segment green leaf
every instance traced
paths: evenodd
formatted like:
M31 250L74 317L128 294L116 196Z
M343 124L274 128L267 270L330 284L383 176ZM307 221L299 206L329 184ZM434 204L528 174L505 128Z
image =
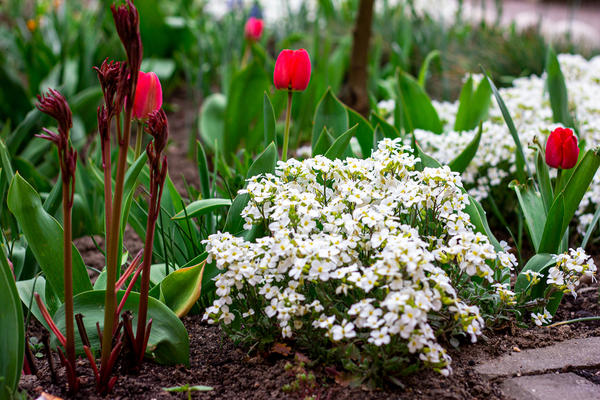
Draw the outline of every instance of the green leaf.
M457 112L454 128L455 131L463 131L475 129L486 117L490 106L492 90L487 79L483 79L479 84L476 90L473 92L472 78L470 76L469 79L465 84L461 93L459 108ZM463 91L465 97L463 100Z
M517 148L516 155L517 176L522 180L525 176L525 169L527 172L527 176L531 177L532 175L527 164L526 163L523 148L517 131L509 112L496 87L484 68L482 66L482 70L491 88L497 103L500 109L506 124Z
M600 206L597 206L596 212L594 214L592 220L593 221L589 224L581 244L581 246L584 250L586 248L589 240L593 232L596 225L600 219Z
M204 101L200 110L199 127L200 135L205 145L214 152L217 145L220 149L224 148L224 140L225 112L227 103L227 99L223 94L215 93L207 97Z
M227 158L236 150L240 143L244 140L246 149L251 151L262 142L264 135L263 112L263 94L269 88L271 81L262 65L255 61L247 67L236 73L232 80L229 91L225 111L224 140L220 148L224 149L224 154Z
M416 129L421 129L438 134L443 133L443 126L435 109L432 104L430 99L420 85L406 72L401 71L398 75L399 91L399 99L402 105L402 112L404 121L404 125L406 132L412 132Z
M471 223L475 226L475 231L485 234L489 238L490 242L494 247L496 251L503 251L502 247L491 230L487 221L486 213L480 203L475 199L469 195L469 204L465 207L464 212L469 214Z
M588 150L576 167L574 172L562 191L564 195L565 210L562 231L564 233L571 221L584 195L587 191L600 165L600 148L592 150Z
M335 140L328 131L327 127L325 125L316 143L312 149L312 157L325 154L331 146Z
M21 305L13 276L3 249L0 249L0 303L2 306L2 312L0 312L0 341L1 345L0 358L0 377L4 379L0 384L0 397L3 397L4 390L3 385L7 387L9 393L13 393L17 388L19 381L24 358L25 340L24 319Z
M337 98L329 87L318 104L315 114L312 135L312 139L311 143L313 148L314 148L320 135L326 126L332 137L336 138L348 130L348 113L346 112L346 108Z
M347 108L348 115L349 119L349 126L353 126L357 125L355 135L360 146L362 155L362 158L366 158L370 156L373 149L374 139L374 129L372 125L361 115L352 109L351 108Z
M163 279L160 284L161 297L166 305L180 318L187 314L199 298L201 294L202 279L205 265L205 260L197 265L185 268L181 268L173 272Z
M557 254L559 252L559 248L563 233L562 228L564 216L564 198L562 193L559 193L556 197L547 215L539 247L536 252L543 253ZM541 225L541 220L537 222Z
M569 113L567 88L565 82L556 54L550 45L547 52L546 63L546 69L547 75L546 82L549 94L551 107L553 114L553 121L556 123L560 123L566 126L572 126L572 120Z
M17 173L11 183L7 198L8 207L17 219L30 248L44 273L51 288L58 298L64 301L63 261L63 230L59 223L43 209L40 197L30 185ZM93 289L82 258L75 246L73 245L73 290L76 294Z
M354 125L354 126L344 133L338 137L324 155L327 159L333 160L341 158L346 152L350 143L350 141L358 125Z
M382 134L385 137L393 139L401 137L400 133L396 127L390 124L384 119L376 113L372 112L371 115L371 122L372 126L379 126Z
M124 233L129 217L130 210L134 195L138 185L138 178L141 172L144 168L148 157L145 150L135 161L127 171L125 176L123 190L123 204L120 223L120 237L123 238ZM122 249L122 242L120 239L118 249L118 255ZM129 154L132 155L133 151Z
M195 201L191 203L183 210L178 213L171 218L173 220L183 220L187 218L192 218L204 215L209 213L216 209L226 206L231 206L232 202L230 199L213 198L209 199L203 199Z
M210 180L209 175L208 164L205 152L201 142L197 140L197 161L200 183L200 187L202 198L207 199L211 197L210 188Z
M542 238L544 226L546 222L546 212L541 195L530 185L524 185L518 184L515 180L508 186L515 190L520 205L524 215L526 224L536 253L538 252L539 246Z
M425 85L429 69L430 64L434 59L439 58L441 53L436 48L428 53L426 57L421 66L418 77L418 83L421 88L425 88Z
M416 156L420 159L421 168L438 168L442 167L441 163L440 163L432 157L426 154L418 144L415 139L413 142L413 147ZM413 139L414 139L414 131L413 133Z
M189 367L189 336L181 320L162 302L150 297L148 301L148 318L153 320L146 354L159 364L183 364ZM74 312L84 315L83 322L93 350L98 351L100 347L100 343L97 332L96 323L103 329L104 317L104 304L105 290L94 290L81 293L74 297ZM137 325L137 318L136 314L139 306L139 293L131 291L124 305L124 310L130 310L134 313L132 323L134 330ZM65 331L64 304L55 314L53 318L59 330ZM84 354L80 336L76 334L76 349L78 354ZM120 303L125 291L118 291L117 296L117 303Z
M534 255L527 263L518 276L515 285L515 292L518 294L526 290L530 283L524 272L531 271L543 274L547 268L555 264L555 261L552 254L542 253ZM546 285L545 283L545 279L542 279L539 284L542 288L537 288L536 293L531 299L534 299L541 296Z
M479 147L480 140L482 135L482 125L480 124L477 134L474 137L464 150L453 160L449 163L449 167L454 171L461 173L463 173L466 169L472 160L475 156Z
M16 283L18 294L22 302L29 310L33 315L45 328L49 330L49 328L33 296L34 293L38 293L43 303L48 304L45 296L46 290L46 281L43 276L39 276L28 280L21 280ZM31 308L28 307L31 303Z
M263 101L263 110L264 132L264 146L267 147L273 141L277 147L276 121L274 110L270 98L265 90Z
M554 195L549 173L548 165L545 162L543 154L539 151L537 151L536 158L536 171L537 181L539 185L542 198L545 208L547 212L549 211L553 201Z
M272 142L257 158L250 167L247 174L247 179L256 176L267 173L274 173L278 158L278 153L274 143ZM232 204L227 215L224 230L233 234L237 234L242 231L243 223L243 218L241 217L241 213L249 201L249 195L245 193L237 195Z

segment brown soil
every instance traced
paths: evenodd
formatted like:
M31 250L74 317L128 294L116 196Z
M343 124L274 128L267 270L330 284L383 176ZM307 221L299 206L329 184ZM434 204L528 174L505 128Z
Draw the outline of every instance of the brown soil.
M229 399L254 399L303 398L310 395L320 399L384 399L391 398L414 399L503 399L498 382L486 381L473 368L480 361L522 349L541 347L571 338L600 335L600 321L577 323L554 328L538 327L524 329L512 325L499 331L486 331L478 343L454 349L445 343L453 360L454 373L448 379L428 369L402 380L403 387L396 386L374 391L361 387L349 387L338 383L325 366L313 365L305 371L315 373L317 386L311 391L287 393L281 389L296 379L293 372L286 372L286 363L297 365L293 353L286 357L276 354L262 356L247 352L230 341L218 327L206 325L197 314L182 319L190 335L190 366L162 366L148 362L144 364L139 375L121 375L113 393L103 398L118 399L147 399L188 398L185 393L167 393L162 388L186 385L206 385L215 388L209 392L192 392L192 398ZM197 171L194 164L185 158L187 137L194 113L181 97L175 97L177 111L169 116L173 143L169 150L169 171L178 189L184 194L184 179L190 184L197 185ZM580 288L578 298L566 297L554 320L558 321L600 314L598 298L599 285L595 283ZM39 373L22 377L20 388L34 398L43 391L66 399L64 370L59 367L58 382L51 381L47 359L43 357L36 361ZM94 391L94 381L87 361L79 360L78 371L82 380L82 388L76 399L101 399ZM105 260L89 237L76 241L87 265L102 269ZM128 230L124 240L132 256L142 245L136 235ZM41 326L33 320L28 329L30 337L41 337ZM575 372L592 380L598 380L598 371L583 370ZM55 354L54 365L61 365ZM102 238L97 236L97 241L102 247Z

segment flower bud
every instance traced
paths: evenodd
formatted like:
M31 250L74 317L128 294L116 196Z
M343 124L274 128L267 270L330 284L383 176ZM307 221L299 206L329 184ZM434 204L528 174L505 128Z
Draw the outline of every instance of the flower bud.
M307 88L310 79L311 71L311 64L309 56L305 49L294 50L284 49L279 55L276 61L274 72L274 84L277 89L303 91Z
M546 145L545 158L548 165L554 168L568 169L573 168L576 164L578 159L579 153L578 141L572 130L567 128L558 127L558 128L551 132Z
M162 104L162 90L160 82L158 78L154 72L145 73L140 70L138 77L138 81L135 95L133 113L134 117L138 119L144 120L148 118L149 114L161 108Z
M264 24L262 19L256 18L251 16L247 21L245 27L245 38L252 42L259 41L262 35L263 29Z

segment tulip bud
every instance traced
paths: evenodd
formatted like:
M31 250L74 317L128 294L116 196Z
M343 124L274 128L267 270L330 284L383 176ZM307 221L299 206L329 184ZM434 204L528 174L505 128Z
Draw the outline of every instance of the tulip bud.
M134 117L141 120L148 119L149 114L161 108L162 104L162 90L160 82L155 73L151 72L145 73L140 70L138 77L138 81L135 95L133 113Z
M309 56L305 49L294 50L284 49L279 55L276 61L274 72L274 84L277 89L303 91L307 88L310 79L311 71L311 64Z
M245 38L252 42L259 41L262 35L263 29L264 24L262 19L252 17L247 20L245 27Z
M554 168L569 169L574 167L578 161L579 151L578 142L576 137L571 129L560 127L551 132L546 145L546 150L545 154L546 162L549 166Z

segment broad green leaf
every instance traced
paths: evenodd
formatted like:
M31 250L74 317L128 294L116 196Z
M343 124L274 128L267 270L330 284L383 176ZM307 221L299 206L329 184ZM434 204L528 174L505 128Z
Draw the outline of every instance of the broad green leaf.
M4 175L7 182L11 182L14 176L14 171L10 160L10 156L7 148L3 140L0 139L0 165L2 168L2 172Z
M548 213L553 202L554 196L551 180L550 179L548 166L545 161L543 154L539 151L537 151L536 160L536 171L537 181L540 187L540 191L544 204L545 209Z
M212 198L210 199L203 199L195 201L189 204L186 208L175 215L170 219L175 220L183 220L187 218L192 218L207 214L218 208L226 206L231 206L232 202L230 199Z
M469 195L469 204L465 207L464 212L469 214L471 223L475 226L476 231L486 235L489 238L490 242L494 247L496 251L503 251L502 247L491 230L487 221L486 213L480 203L475 199ZM511 275L507 275L508 277Z
M344 133L338 137L324 155L327 158L331 160L339 159L345 154L348 149L351 139L355 132L358 125L354 125L354 126Z
M46 279L42 276L37 276L39 277L26 280L17 281L16 285L18 292L18 294L24 306L28 308L31 313L45 328L49 330L49 328L33 296L34 293L38 293L43 303L47 304L45 293L46 293ZM28 307L31 303L31 308Z
M530 185L522 185L515 181L508 185L509 187L515 190L522 211L525 218L525 221L536 253L538 252L539 246L541 241L546 220L546 213L543 201L541 195Z
M509 112L495 85L483 67L481 68L488 81L506 124L517 148L516 155L516 164L518 176L521 180L525 178L525 172L526 170L528 178L532 176L528 166L525 161L524 151L517 131Z
M433 60L440 57L440 52L436 48L428 53L420 68L418 78L418 82L421 87L425 89L425 85L430 65Z
M311 143L314 148L319 137L323 130L326 126L332 137L336 138L348 130L348 115L346 111L346 107L341 103L329 88L321 99L318 105L315 113L312 134L312 139Z
M324 126L322 131L317 141L313 146L312 151L312 157L325 154L326 152L331 146L335 140L331 135L328 130L326 126Z
M562 228L564 217L564 198L562 193L559 193L556 197L551 207L548 212L546 220L544 225L543 232L539 246L537 250L538 253L546 253L557 254L563 234ZM537 222L541 225L541 220Z
M274 173L278 158L278 153L274 143L272 142L257 158L248 170L247 179L266 173ZM243 218L241 217L241 213L249 201L249 195L246 193L237 195L232 204L227 215L224 231L234 234L238 234L242 231L243 223Z
M19 382L24 356L25 336L24 319L21 304L12 273L4 253L4 249L0 249L0 303L2 307L0 314L0 377L4 378L0 386L0 397L3 397L3 392L7 391L12 394L16 389ZM6 388L2 387L4 384Z
M214 152L217 145L221 150L224 146L224 140L225 112L227 103L227 99L222 93L215 93L207 97L203 103L200 111L199 126L200 135L205 145Z
M401 135L400 132L392 125L376 113L372 112L371 115L371 124L374 126L379 126L384 137L394 139L402 136Z
M357 125L355 135L360 146L362 158L366 158L370 156L373 148L373 142L374 130L372 125L361 115L352 109L351 108L347 108L348 115L349 119L349 126L353 126Z
M10 186L7 199L8 207L16 218L28 243L50 286L58 298L64 301L63 261L63 230L59 223L43 209L40 197L30 185L17 173L13 179ZM75 294L93 289L82 258L75 246L73 244L73 289Z
M593 150L588 150L575 168L575 170L563 190L564 196L565 209L562 232L564 232L570 223L584 195L587 191L600 165L600 147Z
M463 87L463 91L467 89L468 93L464 95L469 98L463 99L463 94L461 91L461 95L459 107L456 117L454 128L455 131L462 131L475 129L479 123L483 121L487 115L491 101L491 97L492 91L489 83L487 79L483 79L479 84L476 90L473 92L472 83L467 82Z
M242 141L250 152L263 141L264 135L263 112L263 94L271 86L271 81L262 65L255 61L245 68L237 72L233 77L228 94L225 111L224 140L220 148L224 149L224 154L228 159Z
M425 153L415 140L413 140L413 149L415 152L415 154L420 160L421 169L426 168L438 168L442 167L441 163L440 163L432 157ZM413 133L413 139L414 137L414 131Z
M205 261L194 266L179 269L173 272L163 279L160 284L161 298L164 298L164 303L180 318L187 314L199 298L201 294L202 281L205 264Z
M449 163L449 167L454 171L461 173L463 173L466 169L476 154L478 149L482 133L482 126L480 123L477 133L471 141L463 151L453 160Z
M267 147L273 141L277 147L276 121L274 110L270 98L265 90L263 101L263 110L264 132L264 146Z
M556 123L560 123L566 126L572 126L572 120L569 113L567 88L565 82L556 54L550 46L547 51L546 64L546 71L547 75L546 82L549 94L551 107L553 114L553 121Z
M146 355L161 364L183 364L189 367L189 339L188 334L181 320L164 304L150 296L148 302L148 318L153 320ZM74 297L74 312L84 315L83 322L93 350L98 352L100 344L95 323L100 323L100 328L103 329L104 317L104 304L105 290L94 290L81 293ZM137 313L139 305L139 292L130 292L123 309L133 311L133 323L134 333L137 325ZM65 327L64 304L56 313L53 318L59 330L64 331ZM76 334L76 349L78 354L84 354L80 336ZM120 290L117 294L117 302L119 304L125 292Z
M414 78L405 72L401 71L398 75L399 93L398 97L402 105L404 124L406 132L412 132L416 129L426 130L437 134L441 134L443 130L443 126L436 111L427 95L423 89Z
M526 271L531 271L543 274L547 268L555 264L552 254L542 253L534 255L527 263L518 275L515 285L515 292L518 294L526 290L530 283L525 274ZM544 278L540 282L540 287L537 291L537 296L541 296L544 287L546 286Z

